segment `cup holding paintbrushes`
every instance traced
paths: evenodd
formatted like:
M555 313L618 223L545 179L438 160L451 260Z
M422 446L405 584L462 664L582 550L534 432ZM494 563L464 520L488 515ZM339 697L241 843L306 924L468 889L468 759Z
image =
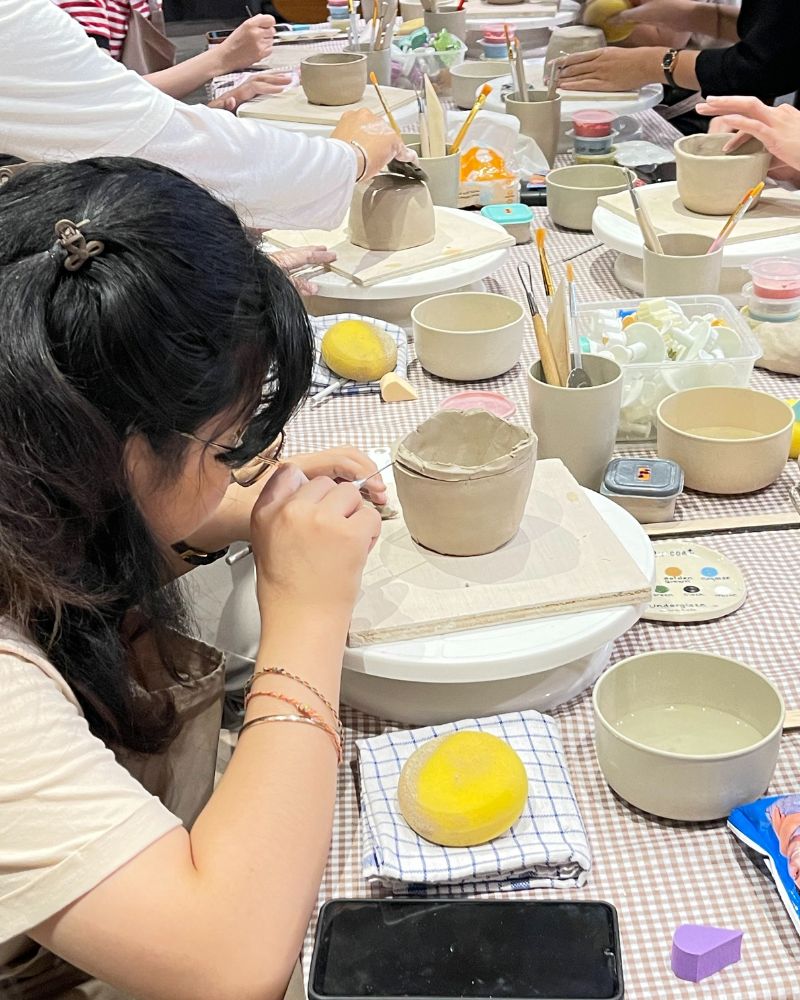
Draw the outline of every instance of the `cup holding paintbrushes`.
M561 99L560 95L550 98L547 90L527 86L523 92L515 91L511 94L505 95L504 99L506 112L517 118L520 123L520 133L531 138L535 141L551 168L556 159L561 132Z

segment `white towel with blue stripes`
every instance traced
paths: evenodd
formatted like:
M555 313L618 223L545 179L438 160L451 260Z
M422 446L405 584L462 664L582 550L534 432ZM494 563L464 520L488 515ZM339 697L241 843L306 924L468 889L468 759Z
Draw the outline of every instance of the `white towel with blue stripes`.
M395 893L431 896L451 896L501 890L522 890L540 887L579 887L585 884L591 864L590 848L567 770L558 725L552 718L531 710L410 730L401 730L357 741L359 757L364 878L391 886ZM403 819L396 799L401 767L417 748L431 738L462 730L484 731L504 739L520 756L528 774L529 794L525 810L509 832L488 843L468 848L441 847L418 836Z

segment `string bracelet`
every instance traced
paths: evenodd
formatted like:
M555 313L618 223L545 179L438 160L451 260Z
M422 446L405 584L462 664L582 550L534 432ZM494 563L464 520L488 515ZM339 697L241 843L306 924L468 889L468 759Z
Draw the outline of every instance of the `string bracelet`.
M331 738L337 753L337 760L340 765L343 760L343 756L341 742L332 728L326 723L321 723L316 719L300 715L267 715L256 717L245 722L239 732L239 739L249 729L259 725L271 723L294 723L310 725L322 730Z
M340 740L343 735L343 727L338 712L326 697L315 687L303 678L281 667L267 667L259 670L254 673L245 686L245 695L249 694L253 684L258 678L271 675L280 676L298 683L318 698L321 702L331 713L335 721Z

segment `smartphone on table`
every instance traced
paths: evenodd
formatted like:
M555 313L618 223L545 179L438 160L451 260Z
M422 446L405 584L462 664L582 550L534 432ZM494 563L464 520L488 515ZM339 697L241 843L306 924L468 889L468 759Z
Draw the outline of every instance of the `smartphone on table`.
M458 998L506 998L512 1000L618 1000L624 996L617 915L613 906L604 902L391 899L331 900L320 911L309 981L308 1000L395 1000L400 997L421 1000L454 1000Z

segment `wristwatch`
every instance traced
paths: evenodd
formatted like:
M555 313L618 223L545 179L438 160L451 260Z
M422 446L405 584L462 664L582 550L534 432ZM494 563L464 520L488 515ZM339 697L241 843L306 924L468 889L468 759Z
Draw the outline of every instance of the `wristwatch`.
M671 49L663 56L661 65L663 73L667 83L673 87L677 87L673 74L676 67L678 58L682 50L678 49Z

